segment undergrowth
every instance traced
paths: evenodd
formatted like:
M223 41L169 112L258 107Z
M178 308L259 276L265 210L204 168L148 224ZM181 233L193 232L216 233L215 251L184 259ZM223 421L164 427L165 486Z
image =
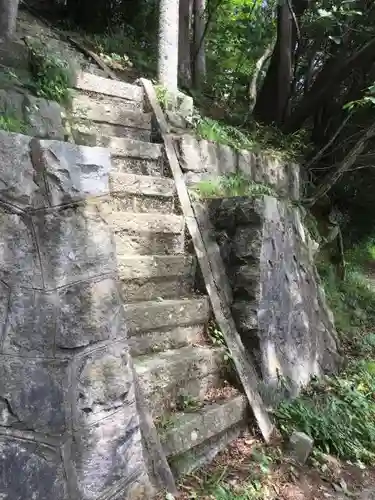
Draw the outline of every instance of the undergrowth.
M12 114L5 113L0 115L0 130L3 130L7 132L20 133L26 133L27 127L27 125L21 120Z
M342 281L338 280L332 266L321 262L319 267L329 305L334 313L336 326L341 342L342 353L346 362L344 367L338 375L327 376L320 380L314 380L298 398L292 401L285 401L280 404L275 413L279 425L284 434L289 434L295 429L304 432L313 438L317 448L323 452L333 454L343 459L375 464L375 283L371 282L364 265L374 260L374 245L371 241L350 250L346 255L347 267L346 279Z
M49 100L53 100L62 104L66 105L70 104L71 96L70 89L73 85L73 71L67 62L61 59L55 55L49 52L49 50L40 43L28 41L30 68L32 76L32 81L30 85L32 89L38 96Z
M257 183L246 178L240 174L232 174L228 175L220 176L214 178L200 181L191 188L192 192L197 198L202 199L224 197L246 196L251 197L256 197L266 195L277 196L276 191L270 186L261 183Z

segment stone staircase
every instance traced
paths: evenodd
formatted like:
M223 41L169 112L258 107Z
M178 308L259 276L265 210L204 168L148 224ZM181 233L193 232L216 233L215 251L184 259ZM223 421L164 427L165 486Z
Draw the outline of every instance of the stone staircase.
M129 341L137 370L154 418L159 425L160 436L171 465L177 474L187 472L211 458L246 426L247 405L244 396L234 391L227 398L208 400L207 392L222 391L224 358L222 349L209 345L205 339L205 332L211 313L208 298L194 293L195 257L187 252L184 219L180 212L174 184L165 162L162 144L151 143L151 114L144 111L144 95L141 87L87 73L80 73L75 84L71 124L74 141L79 144L107 146L112 152L111 198L104 202L106 217L112 227L116 246L119 278L124 301ZM195 412L175 404L181 396L187 400L196 402Z

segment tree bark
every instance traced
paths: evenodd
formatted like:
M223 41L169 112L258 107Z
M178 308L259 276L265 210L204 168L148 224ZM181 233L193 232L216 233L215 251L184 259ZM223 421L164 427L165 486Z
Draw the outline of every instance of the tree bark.
M194 0L193 14L194 16L194 42L193 55L194 53L193 69L194 87L198 89L205 80L206 76L205 42L204 38L205 34L205 27L206 23L205 18L205 0Z
M0 0L0 40L4 40L12 38L15 34L19 0Z
M257 94L257 85L260 73L265 63L272 53L272 46L270 45L266 47L264 52L258 60L257 60L252 78L249 85L249 100L250 102L249 111L252 112L254 108L256 102Z
M288 102L292 77L292 15L286 0L278 7L277 38L269 67L255 106L254 111L255 116L259 121L269 124L273 122L281 125L288 108Z
M159 28L158 51L158 81L163 87L172 92L177 92L178 62L178 51L179 11L179 0L160 0L159 15Z
M190 89L192 81L191 58L191 43L190 39L192 8L192 0L180 0L179 9L179 62L178 66L179 80L182 86Z

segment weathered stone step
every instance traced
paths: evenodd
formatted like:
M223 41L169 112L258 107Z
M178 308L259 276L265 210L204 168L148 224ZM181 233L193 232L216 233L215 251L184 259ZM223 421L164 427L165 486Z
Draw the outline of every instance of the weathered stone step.
M174 180L168 178L124 173L115 172L110 174L110 182L111 192L117 196L126 195L137 195L158 197L165 198L172 198L176 193Z
M98 96L94 97L80 92L75 92L72 101L72 115L77 118L117 125L125 127L141 128L149 128L151 123L151 115L148 113L144 113L133 107L137 104L133 101L127 101L116 98L111 98L103 96Z
M122 81L118 81L94 75L90 73L80 72L77 76L74 85L75 88L80 90L102 94L140 103L143 103L144 93L142 87L126 83Z
M108 222L114 232L150 233L150 232L163 234L167 233L176 234L181 234L184 230L184 220L182 216L172 214L168 215L162 214L153 214L125 212L110 212L106 214Z
M117 267L120 279L125 280L139 280L163 278L170 279L174 277L191 276L194 272L195 260L192 256L186 255L137 255L127 256L120 253L117 260Z
M151 331L158 329L165 329L177 326L181 326L196 325L208 322L210 315L210 305L207 297L173 300L153 301L148 301L131 304L126 304L124 307L128 331L135 333Z
M191 450L174 456L169 457L169 463L175 476L178 477L191 473L208 463L212 462L216 455L227 447L232 442L248 430L248 426L246 421L242 421L218 434L213 436Z
M105 134L105 131L100 129L104 124L98 124L78 122L73 125L73 134L77 143L93 146L98 146L107 147L111 150L113 167L120 173L131 173L143 175L153 175L160 176L163 172L164 157L163 156L163 148L161 144L152 143L138 134L139 129L132 129L135 133L135 139L129 132L130 129L126 129L124 136L121 136L117 129ZM147 130L148 135L151 132ZM110 127L108 124L104 126Z
M158 416L165 410L173 408L181 391L193 398L202 399L207 390L220 384L220 371L222 370L224 361L222 349L218 348L185 346L179 349L174 349L151 355L141 356L134 359L135 367L153 415Z
M91 146L97 145L97 136L106 138L111 137L127 138L147 142L151 140L151 127L148 117L143 115L143 119L135 128L133 121L129 124L121 125L112 124L108 123L91 121L83 118L76 118L72 121L71 126L74 139L76 143Z
M170 427L165 431L161 431L160 435L164 450L167 457L179 455L201 444L205 441L246 420L248 407L245 395L239 395L229 399L218 403L208 404L196 411L187 413L177 413L171 415Z
M133 357L141 356L146 354L164 351L171 349L177 349L184 346L204 343L205 335L205 324L196 325L177 327L165 330L156 330L147 332L143 332L133 335L128 335L128 341L130 348Z
M194 277L192 273L188 276L180 276L164 277L156 279L130 280L121 280L119 284L123 298L127 303L143 301L147 301L173 299L181 299L192 295L194 283Z

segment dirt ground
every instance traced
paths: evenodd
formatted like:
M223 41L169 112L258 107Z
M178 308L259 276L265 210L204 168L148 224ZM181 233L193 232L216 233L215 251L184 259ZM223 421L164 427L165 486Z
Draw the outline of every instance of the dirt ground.
M318 459L313 454L306 465L301 466L292 461L280 446L265 447L260 441L248 435L237 439L224 451L217 456L213 463L196 473L186 477L178 484L179 493L178 500L216 500L215 487L220 484L229 488L232 493L227 500L263 499L278 500L342 500L351 498L361 500L375 500L375 469L342 462L329 455L319 455ZM244 485L253 484L259 489L252 489L248 496L243 496ZM166 497L161 495L160 500Z

